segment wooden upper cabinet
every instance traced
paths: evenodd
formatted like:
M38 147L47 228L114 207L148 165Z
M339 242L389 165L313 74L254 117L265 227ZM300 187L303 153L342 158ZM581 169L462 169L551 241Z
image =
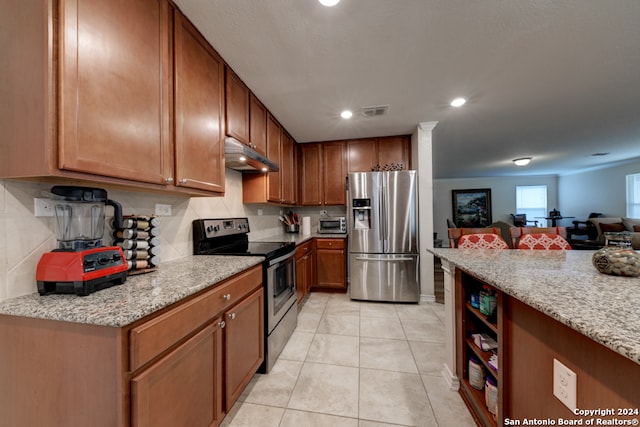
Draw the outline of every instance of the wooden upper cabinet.
M170 131L170 88L169 9L166 0L142 0L133 2L126 0L103 1L91 0L68 0L60 3L59 34L60 53L59 98L60 103L58 135L58 165L59 169L160 184L171 176Z
M320 143L307 143L299 145L299 158L300 192L299 196L301 204L305 206L317 206L322 205L323 201L322 192L323 187L322 176L322 149Z
M359 139L357 140L350 140L347 144L348 169L349 173L356 172L370 172L372 168L377 162L378 157L376 139Z
M387 137L378 138L378 146L377 148L378 158L377 162L381 167L388 164L402 165L404 170L408 170L411 169L410 153L411 145L410 136L393 136Z
M351 140L347 142L348 173L372 171L376 167L382 168L386 165L402 165L405 170L411 169L411 144L410 135L404 136L397 136L361 139Z
M267 155L267 144L266 129L267 111L265 106L251 92L250 96L249 117L249 122L250 126L249 131L249 143L254 149L263 155Z
M176 163L176 185L221 193L224 192L225 177L224 162L224 134L221 126L224 112L224 63L222 59L185 17L176 10L175 17L175 129Z
M235 73L227 66L225 66L226 115L226 134L249 146L250 139L249 130L249 89Z
M346 152L346 143L341 141L337 142L323 143L323 181L324 205L345 205L346 201L346 181L347 171L345 150Z
M267 113L267 157L278 164L282 171L281 148L281 127L275 118L269 113ZM281 172L267 172L267 193L268 191L267 200L271 202L280 203L282 200L281 176Z
M281 160L282 158L280 176L282 191L282 203L294 205L296 202L295 186L296 180L294 153L294 140L290 135L283 130L281 136L282 147Z

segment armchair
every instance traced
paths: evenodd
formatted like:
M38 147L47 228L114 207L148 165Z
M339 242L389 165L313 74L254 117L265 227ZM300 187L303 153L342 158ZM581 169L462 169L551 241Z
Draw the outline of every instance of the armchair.
M573 227L567 227L566 230L568 239L572 240L574 235L582 236L585 235L587 236L587 240L594 240L597 238L598 232L597 228L592 222L588 221L583 221L573 220ZM589 214L588 219L601 217L603 214L593 212Z
M514 226L519 227L525 227L529 226L526 224L534 224L533 227L538 227L538 221L536 220L527 220L526 215L527 214L510 214L512 218Z

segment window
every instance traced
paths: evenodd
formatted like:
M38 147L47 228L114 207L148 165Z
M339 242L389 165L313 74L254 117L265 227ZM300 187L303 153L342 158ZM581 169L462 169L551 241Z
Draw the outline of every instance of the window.
M634 218L640 218L640 174L626 175L626 189L627 193L626 200L626 213L627 217Z
M547 217L547 189L546 185L540 185L536 186L516 186L516 214L525 214L529 220L533 220L536 217Z

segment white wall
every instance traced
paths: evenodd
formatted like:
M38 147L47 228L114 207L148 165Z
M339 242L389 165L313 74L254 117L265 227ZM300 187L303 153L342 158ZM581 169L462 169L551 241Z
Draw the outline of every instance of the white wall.
M434 230L437 234L438 239L443 239L443 247L448 247L447 228L446 219L453 219L452 200L452 190L469 189L478 189L491 188L491 196L492 221L502 221L512 224L510 214L516 211L516 186L527 185L547 185L547 202L548 210L556 208L566 215L571 215L568 210L565 214L564 208L559 204L558 191L558 177L554 175L545 176L472 178L466 179L433 179L433 210ZM557 225L571 225L570 219Z
M606 216L626 216L626 175L640 173L640 159L636 159L614 165L601 169L561 176L558 185L558 193L561 204L561 210L563 214L575 216L581 220L586 219L589 213L594 212L601 213Z

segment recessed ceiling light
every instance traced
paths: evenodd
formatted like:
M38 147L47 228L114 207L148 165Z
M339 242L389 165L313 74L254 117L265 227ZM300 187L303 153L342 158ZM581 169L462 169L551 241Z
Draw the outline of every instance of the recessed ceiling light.
M341 0L319 0L319 2L323 5L329 7L334 6Z
M522 158L514 159L513 162L518 166L525 166L529 164L531 162L532 158L530 157L526 157Z
M460 107L465 104L467 100L464 98L460 97L453 100L450 105L454 107Z
M353 113L349 110L344 110L346 111L341 112L341 114L340 114L343 119L348 119L352 117Z
M263 172L268 172L268 168L266 167L262 167L261 170Z

